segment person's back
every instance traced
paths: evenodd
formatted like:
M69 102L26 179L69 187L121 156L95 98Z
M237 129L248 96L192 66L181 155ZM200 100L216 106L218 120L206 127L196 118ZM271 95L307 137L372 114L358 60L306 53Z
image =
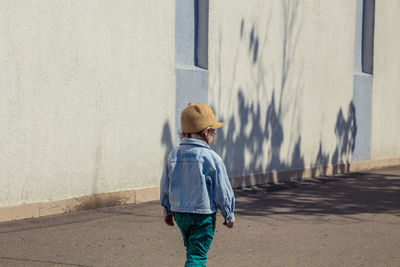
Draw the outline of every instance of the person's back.
M215 129L222 127L223 123L217 122L211 108L204 104L190 104L182 113L181 120L183 135L180 146L174 149L169 155L161 181L160 192L160 201L164 209L166 225L174 226L173 217L181 230L187 253L186 266L195 265L205 266L207 252L212 242L215 229L215 214L219 208L225 220L224 224L230 228L235 224L234 211L235 199L223 161L208 145L212 143Z

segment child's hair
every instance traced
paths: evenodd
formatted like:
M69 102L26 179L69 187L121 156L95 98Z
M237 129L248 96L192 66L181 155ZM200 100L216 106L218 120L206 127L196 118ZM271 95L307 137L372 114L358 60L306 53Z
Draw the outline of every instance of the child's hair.
M196 134L200 136L204 139L206 140L205 131L207 130L205 129L201 131L196 133L185 133L181 130L178 131L178 136L179 134L180 139L187 138L192 138L192 134ZM216 143L216 139L215 138L213 143ZM215 133L215 129L211 129L214 131Z
M206 137L204 135L204 131L206 130L199 131L201 132L193 133L185 133L181 130L177 132L179 133L178 134L181 139L186 138L192 138L192 134L196 134L202 137Z
M192 134L190 133L182 133L184 132L180 133L180 137L181 139L186 138L191 138L192 136Z

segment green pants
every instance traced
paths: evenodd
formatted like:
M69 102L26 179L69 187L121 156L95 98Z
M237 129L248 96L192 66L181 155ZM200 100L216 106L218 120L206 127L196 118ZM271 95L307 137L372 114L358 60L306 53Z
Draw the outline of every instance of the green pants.
M216 217L215 213L211 214L176 213L175 212L175 218L176 222L181 231L183 238L184 244L186 248L186 259L185 267L190 266L206 266L207 257L207 253L213 240L215 229Z

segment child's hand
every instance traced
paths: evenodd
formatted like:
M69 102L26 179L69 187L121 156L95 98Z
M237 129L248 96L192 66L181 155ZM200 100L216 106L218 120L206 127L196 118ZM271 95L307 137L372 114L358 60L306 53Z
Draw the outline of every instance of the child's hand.
M174 221L173 223L174 215L172 214L170 215L165 215L164 220L164 222L168 225L172 227L173 225L174 227Z
M227 223L226 221L222 224L229 228L232 228L234 226L235 220L234 221Z

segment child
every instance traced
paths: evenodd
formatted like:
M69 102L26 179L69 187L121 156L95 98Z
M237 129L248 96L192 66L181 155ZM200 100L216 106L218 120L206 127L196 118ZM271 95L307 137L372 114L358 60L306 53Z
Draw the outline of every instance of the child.
M225 220L224 225L231 229L235 222L234 214L235 200L223 160L208 146L212 143L216 128L223 127L223 123L217 121L212 110L208 105L199 103L190 103L181 114L182 139L179 147L175 148L169 155L164 170L160 186L160 201L164 209L165 223L170 226L174 226L173 217L181 231L186 249L186 261L185 266L205 266L208 251L214 236L217 209L219 208Z

